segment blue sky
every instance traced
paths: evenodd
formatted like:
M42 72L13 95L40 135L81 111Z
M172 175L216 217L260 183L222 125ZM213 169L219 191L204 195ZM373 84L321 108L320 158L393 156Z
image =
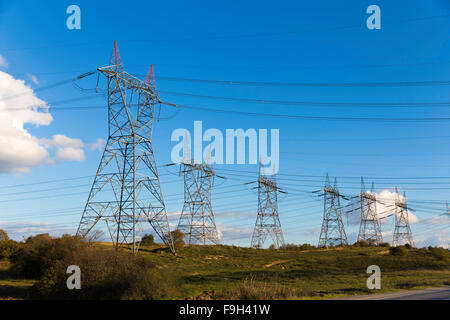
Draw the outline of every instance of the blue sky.
M166 2L80 1L13 2L0 0L0 54L8 62L0 70L24 81L34 89L61 81L108 64L113 41L117 39L125 70L144 78L150 65L154 65L158 90L163 101L201 107L261 113L342 117L450 117L448 106L382 107L261 104L191 98L162 92L174 92L223 97L322 102L396 103L415 102L450 102L449 86L385 87L300 87L222 85L164 80L164 77L272 82L321 83L396 82L448 80L450 69L450 4L446 1L288 1ZM409 179L413 177L449 177L450 163L448 122L409 122L321 121L249 116L184 109L171 119L174 109L164 108L152 135L169 213L181 210L182 198L174 195L182 193L182 179L175 176L176 170L161 167L170 162L171 132L179 127L193 130L193 120L202 120L204 129L251 128L280 129L280 168L278 182L289 194L280 201L280 218L287 242L316 244L322 217L322 203L311 195L296 190L311 191L321 187L326 173L337 176L341 192L352 195L359 193L359 176L365 176L367 186L375 176L377 191L397 185L405 191L411 206L418 200L415 214L420 221L411 226L420 244L448 242L448 233L434 217L444 212L450 186L450 179ZM85 161L68 161L34 167L24 174L0 173L0 225L16 238L46 229L55 233L72 232L76 229L101 155L99 151L85 148ZM223 229L225 242L248 246L256 214L256 195L241 184L257 178L257 165L216 165L217 172L229 178L222 185L229 193L218 190L212 194L218 223ZM107 136L107 115L105 109L77 110L59 110L56 104L50 111L54 119L48 126L26 125L27 132L40 139L50 139L55 133L79 139L87 145ZM93 95L91 90L82 91L70 84L36 92L36 96L48 103ZM365 25L367 6L377 4L381 9L381 30L368 30ZM66 9L71 3L81 7L81 30L68 30ZM63 107L105 106L104 97L99 97L67 103ZM78 83L85 89L96 88L95 75ZM33 183L66 178L78 179L33 185ZM348 236L353 238L357 228L349 224ZM242 170L241 178L226 170ZM392 231L392 220L382 229ZM30 75L36 76L39 84L30 81Z

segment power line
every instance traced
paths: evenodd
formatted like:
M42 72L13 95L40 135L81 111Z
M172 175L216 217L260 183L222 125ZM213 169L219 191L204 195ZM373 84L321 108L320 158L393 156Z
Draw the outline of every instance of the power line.
M286 31L270 33L246 34L216 35L210 36L188 37L158 39L122 40L120 42L127 43L151 43L181 41L199 41L224 39L243 38L268 37L279 36L294 36L312 32L336 31L339 30L365 28L366 24L358 24L342 26L321 27L315 28L303 29L296 31ZM110 42L96 40L95 42L68 43L50 44L32 47L12 48L7 48L0 50L3 52L28 50L39 49L48 49L62 47L72 47L87 46L93 43L96 45L105 45ZM450 16L450 14L444 14L442 15L437 15L425 17L420 17L394 20L388 21L384 21L383 24L388 25L426 21L445 18Z
M446 107L450 106L450 102L406 102L408 103L400 102L387 102L383 103L369 102L336 102L332 101L328 102L322 101L303 101L281 100L275 100L259 98L245 98L225 97L204 95L187 93L170 91L165 91L159 90L159 92L168 95L182 96L196 98L208 99L212 100L231 101L249 103L282 105L305 106L325 106L323 107L332 106L355 107L420 107L431 106Z
M450 121L450 117L427 117L429 118L421 117L399 118L377 117L345 117L323 116L298 115L288 114L280 114L238 111L222 109L203 107L183 105L179 105L176 107L187 109L218 113L235 114L239 115L259 117L276 118L280 118L294 120L334 121L356 121L379 122L443 122Z
M38 92L46 90L60 86L76 81L96 73L96 70L92 70L94 71L89 71L85 73L78 75L78 76L67 79L48 85L39 87L34 89L27 92L24 92L1 98L0 101L3 101L19 97L25 95L33 94L34 92Z
M181 82L203 83L219 85L240 86L251 86L274 87L351 87L409 87L432 86L445 86L450 85L450 81L448 80L415 81L381 82L362 82L337 83L328 82L318 83L309 82L311 83L303 82L304 83L296 82L267 82L253 81L231 80L222 80L187 78L164 76L157 76L157 81L161 80Z

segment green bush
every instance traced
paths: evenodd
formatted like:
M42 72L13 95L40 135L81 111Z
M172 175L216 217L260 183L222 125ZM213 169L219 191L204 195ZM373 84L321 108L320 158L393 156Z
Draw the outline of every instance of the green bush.
M383 247L390 248L390 244L387 242L383 242L385 243L381 243L380 242L379 247Z
M449 255L450 255L448 250L443 248L438 247L434 248L433 247L429 247L428 250L434 258L441 261L445 261L449 259Z
M184 235L181 230L177 229L170 233L172 237L175 248L175 250L177 250L183 247L184 247L185 243L183 239L184 239Z
M34 237L25 244L14 261L13 269L22 276L37 278L37 283L33 286L32 297L36 299L108 299L160 299L170 297L178 293L176 287L169 281L166 272L163 278L155 269L154 265L140 256L134 256L128 251L116 251L109 248L101 248L93 246L78 237L66 235L60 238L52 239L45 236ZM68 290L66 283L68 276L66 272L69 265L75 265L81 268L81 290Z
M299 246L295 244L288 244L290 243L286 244L280 247L280 249L287 250L295 250L299 249Z
M369 246L369 242L368 242L364 240L361 240L356 242L352 245L355 247L367 247Z
M155 241L154 240L154 236L151 234L146 234L142 237L141 241L141 245L154 245Z
M131 280L128 287L121 297L121 299L130 300L152 300L169 299L179 293L177 287L178 287L174 279L174 275L170 276L166 273L161 273L159 270L151 269L140 270Z
M0 242L9 240L8 234L4 230L0 229Z
M407 256L408 252L407 248L404 246L399 246L395 247L392 247L388 250L390 250L390 254L394 256Z
M31 278L37 278L42 276L45 270L54 265L55 261L59 261L73 252L75 252L81 248L85 248L89 245L79 237L75 237L68 235L63 235L61 238L53 239L47 234L41 234L33 237L29 237L21 247L19 251L11 260L14 265L14 272L22 277Z
M12 259L16 258L21 248L21 244L13 240L2 240L4 241L0 241L0 259L6 258L7 259Z

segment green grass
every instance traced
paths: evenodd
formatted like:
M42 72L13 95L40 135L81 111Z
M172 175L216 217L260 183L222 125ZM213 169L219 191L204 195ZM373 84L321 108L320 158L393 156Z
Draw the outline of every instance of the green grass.
M0 260L0 300L9 299L15 299L13 300L22 299L26 299L31 288L36 281L31 279L20 279L12 278L11 271L11 265L9 261L5 260Z
M408 256L391 256L386 248L370 247L356 247L327 249L317 249L304 251L294 250L272 250L256 249L228 246L199 246L183 247L175 257L159 245L149 247L142 247L140 253L144 258L152 261L161 272L177 276L180 286L179 295L172 298L180 299L319 299L343 295L366 294L427 287L450 285L450 261L437 259L426 250L409 249ZM9 274L10 264L6 261L0 261L0 298L26 298L26 294L34 280L13 280ZM366 268L373 263L381 268L381 290L368 290L366 286L367 277ZM110 250L111 247L101 245L103 249Z
M382 289L375 292L384 292L424 287L450 285L450 261L439 261L424 250L410 250L406 257L389 256L387 248L370 247L366 248L340 248L325 250L321 249L305 251L271 250L255 249L226 246L195 246L183 248L176 258L167 253L156 253L145 249L141 251L145 258L154 262L164 270L169 270L179 275L183 284L183 298L189 297L210 298L238 298L246 296L246 292L259 290L262 298L280 298L284 299L328 297L338 295L368 294L375 291L366 288L367 275L366 270L369 265L376 264L382 269ZM257 293L253 292L250 298L257 298ZM272 296L268 295L272 291Z

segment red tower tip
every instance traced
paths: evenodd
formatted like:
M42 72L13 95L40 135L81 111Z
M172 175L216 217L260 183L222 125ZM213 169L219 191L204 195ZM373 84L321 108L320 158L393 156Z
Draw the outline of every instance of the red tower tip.
M122 60L121 59L117 44L117 41L114 41L114 44L110 60L110 65L114 65L117 67L123 68Z
M147 83L151 86L155 88L156 88L156 84L155 79L153 68L153 63L150 67L150 68L146 77Z

